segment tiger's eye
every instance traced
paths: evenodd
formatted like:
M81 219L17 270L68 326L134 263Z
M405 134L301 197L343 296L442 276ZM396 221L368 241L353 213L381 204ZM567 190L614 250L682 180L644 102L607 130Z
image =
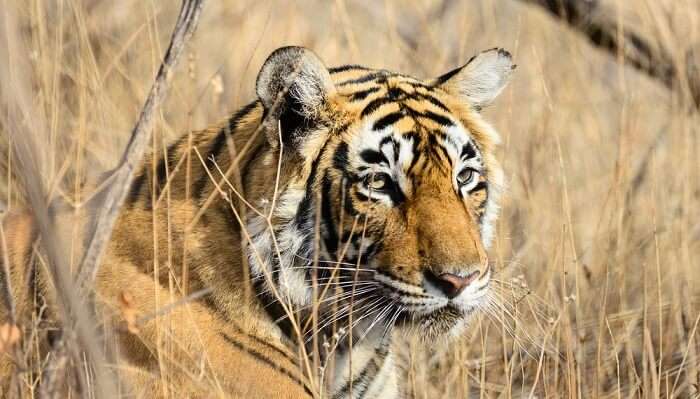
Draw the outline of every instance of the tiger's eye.
M387 184L385 175L377 175L373 177L375 178L370 177L367 183L368 187L372 190L381 190L385 188Z
M475 176L477 172L474 169L470 168L465 168L457 174L457 181L460 186L465 185L472 181Z

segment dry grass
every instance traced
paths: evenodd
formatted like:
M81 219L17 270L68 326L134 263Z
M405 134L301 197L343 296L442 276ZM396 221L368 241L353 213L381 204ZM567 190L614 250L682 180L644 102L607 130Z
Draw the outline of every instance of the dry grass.
M158 153L174 135L218 121L253 97L254 80L260 65L270 51L285 44L302 44L315 50L329 65L360 63L427 77L436 76L466 61L477 50L499 46L511 49L519 66L511 87L486 114L504 136L499 155L510 183L491 256L499 271L496 291L505 304L474 324L462 339L425 350L425 343L413 342L401 355L406 368L404 387L415 397L692 397L700 395L700 339L695 328L700 318L700 163L699 114L679 95L620 64L538 10L513 0L454 2L416 1L318 1L303 2L226 1L209 3L157 122L153 151ZM176 2L124 0L119 2L58 0L54 2L23 1L17 19L29 54L11 54L30 63L31 93L24 93L47 128L34 136L42 178L52 197L81 205L98 174L116 165L117 148L123 148L156 71L179 7ZM693 1L618 1L609 2L632 28L651 34L660 45L678 49L700 41L700 7ZM4 203L10 210L22 202L22 188L9 174L0 178ZM2 157L7 170L21 175L8 151ZM8 129L9 111L3 103L0 130Z

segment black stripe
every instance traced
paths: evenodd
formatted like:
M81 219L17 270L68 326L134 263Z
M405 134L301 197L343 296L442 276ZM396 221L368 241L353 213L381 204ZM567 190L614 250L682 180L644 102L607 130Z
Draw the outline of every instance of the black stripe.
M443 141L447 141L450 142L450 139L443 131L439 130L433 130L432 132L432 136Z
M358 391L360 391L360 395L356 397L361 398L364 392L362 384L368 373L370 368L373 364L374 359L370 359L365 366L361 373L356 377L352 379L352 385L355 386L360 385L360 389L353 391L353 398ZM342 389L336 393L333 397L333 399L338 399L345 398L348 393L349 395L351 379L348 379Z
M431 111L426 111L419 116L430 119L434 121L440 125L450 127L448 126L453 126L454 124L449 118L435 113Z
M222 128L217 135L212 143L207 155L207 161L213 158L216 159L227 145L227 137L230 133L226 128ZM213 161L212 164L213 167Z
M168 174L173 173L173 167L176 163L176 155L178 155L178 149L182 142L187 136L183 135L167 146L166 154L159 156L156 171L156 192L160 193L167 183L169 178L171 179L174 177ZM141 191L146 181L148 174L147 166L149 162L144 162L142 166L141 173L134 181L131 186L130 192L127 198L127 203L134 203L140 199ZM152 205L150 201L146 201L145 206L148 210Z
M303 380L296 376L290 371L267 358L261 353L251 348L248 348L225 333L221 333L221 336L229 343L238 349L247 353L259 361L280 372L303 387L306 392L311 396L314 396L311 390Z
M448 163L452 166L452 162L453 162L446 149L446 148L441 145L438 145L437 147L440 151L440 153Z
M462 70L464 66L461 66L448 72L442 75L435 79L435 86L441 85L457 74ZM473 57L466 63L468 64L473 58Z
M358 84L368 82L374 80L379 80L387 75L385 71L379 71L377 72L373 72L358 78L347 80L339 83L335 86L343 86L347 85Z
M377 86L368 89L356 92L351 95L350 94L349 102L352 102L364 100L367 96L374 93L379 91L381 88Z
M485 181L479 181L471 191L470 189L470 193L473 193L482 190L487 189L487 182Z
M420 153L417 148L418 147L413 147L413 157L412 155L411 163L405 173L408 176L410 176L413 169L417 164L420 158Z
M388 135L384 137L383 137L379 144L380 149L383 145L384 145L388 143L393 141L393 137L392 135Z
M398 100L402 99L406 97L408 93L407 93L403 90L397 87L393 87L388 90L387 95L388 98L394 100Z
M346 168L348 165L348 144L345 142L340 142L336 148L333 158L333 166L337 169L346 173Z
M321 158L321 154L325 148L325 143L322 151L312 163L310 174L308 180L307 178L305 195L298 207L295 217L295 223L300 231L305 232L310 231L313 227L313 220L308 220L314 194L315 193L313 184L316 178L318 171L318 167Z
M361 384L357 392L358 394L358 398L363 398L366 392L369 388L372 381L374 380L384 364L388 353L388 351L383 346L376 349L375 352L375 357L371 360L371 364L366 367L365 370L370 369L369 371L362 376Z
M405 173L407 176L411 174L411 172L417 163L420 157L419 147L421 143L421 137L415 132L409 132L404 134L405 137L409 137L413 145L411 149L412 153L411 163Z
M351 244L356 245L362 237L361 233L357 231L353 231L352 229L343 232L341 240L344 243L350 242ZM349 263L351 262L347 262L345 263Z
M353 378L352 383L353 386L359 385L359 388L355 391L353 391L353 396L357 395L358 398L362 398L374 378L381 369L385 361L388 354L388 350L384 345L382 345L375 349L375 354L367 363L360 374L355 378ZM351 381L349 378L341 389L333 396L333 399L338 399L346 397L350 390Z
M369 149L362 150L359 154L363 161L369 164L384 164L389 165L389 161L383 153L381 152Z
M169 148L167 152L167 156L161 156L159 160L156 168L156 172L157 182L156 189L160 192L164 187L167 181L168 175L172 171L169 167L170 161L169 157L171 156L171 148ZM176 150L173 147L172 151Z
M381 152L382 156L386 157L382 150L383 146L387 144L391 144L394 157L394 163L398 162L399 152L399 146L398 142L394 139L393 135L387 135L380 141L379 145L379 149Z
M438 150L443 150L444 152L444 147L439 143L438 138L437 131L436 134L432 134L428 136L428 140L429 144L425 149L428 158L435 160L437 165L440 166L440 159Z
M406 199L405 195L397 183L390 179L386 183L387 185L385 189L383 190L385 194L388 194L394 206L396 206L404 202Z
M383 269L381 270L377 270L376 272L385 276L393 280L395 280L408 285L415 286L415 284L394 274L387 270ZM430 297L427 295L423 297Z
M394 100L386 97L380 97L368 103L362 111L361 110L360 118L363 118L374 112L382 106L388 104L394 103Z
M406 176L410 176L415 185L415 176L412 175L412 172L415 167L421 159L421 153L417 145L412 148L412 154L411 163L407 169L405 173Z
M345 211L349 216L354 217L358 214L358 212L355 207L351 192L353 183L351 179L347 178L345 180L345 191L344 204L343 204Z
M466 159L470 159L476 157L476 152L471 142L467 142L463 147L460 155L460 159L464 160Z
M240 126L238 126L243 118L252 112L258 105L260 101L253 101L242 108L238 111L229 119L228 124L231 133L235 132L235 130Z
M346 65L335 67L333 67L328 69L331 74L339 73L352 70L370 70L367 67L355 64L348 64L350 65Z
M228 121L227 125L221 128L219 132L213 140L205 159L205 165L201 166L211 170L214 166L214 161L211 160L213 156L215 160L223 150L227 143L227 135L233 135L236 131L241 120L252 112L258 106L259 102L255 101L246 105L234 114ZM210 180L209 176L206 170L202 170L202 174L196 182L193 188L194 197L200 199L205 197L205 189L207 184ZM218 166L223 167L223 165Z
M224 322L225 321L231 327L236 330L239 334L244 335L257 343L270 349L278 353L294 363L296 360L288 353L278 347L267 342L254 335L250 334L242 329L219 304L214 298L212 294L204 296L202 300L206 306L213 310L215 314L218 314Z
M296 334L292 322L290 321L284 308L273 294L266 290L266 287L264 283L267 278L263 275L258 278L254 278L252 286L253 286L256 296L271 321L276 324L286 338L293 342L295 341Z
M210 180L209 173L206 171L214 169L214 165L217 157L226 145L227 128L225 127L219 130L219 132L211 143L210 147L206 154L204 165L201 165L202 169L202 174L196 182L193 188L193 197L200 199L206 197L205 188ZM211 174L216 176L216 172Z
M411 96L411 98L414 98L420 100L425 100L429 102L444 111L450 113L451 111L446 105L436 98L430 95L416 92L416 93Z
M314 183L316 182L320 162L325 154L329 141L327 140L324 144L316 157L312 162L311 169L306 184L306 190L305 195L298 208L295 217L295 223L298 229L309 237L313 237L315 230L315 218L308 216L312 215L311 209L313 202L313 198L316 194ZM308 267L305 274L308 281L312 279L311 272L312 268Z
M373 126L373 130L381 130L403 118L405 115L400 112L390 113L390 114L386 115L375 122Z
M146 181L146 173L143 167L141 172L134 180L132 184L126 201L128 205L131 205L138 201L140 198L141 191Z
M397 164L398 164L399 159L400 155L400 147L399 142L392 137L392 142L394 154L394 163Z
M258 344L263 346L279 354L290 361L292 363L298 362L298 359L294 358L291 354L286 352L282 349L270 343L263 340L257 336L250 334L244 330L239 326L233 322L229 325L234 329L240 334L244 335Z
M377 199L373 197L369 197L366 195L360 192L356 192L355 194L360 201L364 201L365 202L371 200L372 202L376 202L378 201Z
M410 80L403 82L404 83L411 86L415 89L416 88L428 89L433 89L433 87L424 83L420 81L414 80Z
M233 323L233 320L230 318L228 313L220 306L218 302L214 299L212 293L204 296L201 300L205 306L209 308L224 321L228 323Z
M488 183L485 181L480 181L470 193L470 194L480 190L485 190L485 195L483 201L477 206L477 210L482 212L479 216L479 223L482 223L485 212L484 210L488 202L489 196Z
M27 275L27 287L30 294L29 298L37 298L42 300L40 301L34 301L34 313L40 317L40 322L43 314L42 309L48 309L47 307L43 306L45 301L39 283L39 269L34 250L34 245L37 244L40 238L37 230L32 229L24 255L23 259L26 259Z
M339 240L332 210L331 199L331 194L332 184L328 172L326 172L323 177L322 181L321 200L321 215L326 231L326 235L325 240L326 248L329 254L336 255Z
M366 261L371 257L375 255L383 246L381 243L377 242L373 242L367 246L360 254L359 256L362 261Z

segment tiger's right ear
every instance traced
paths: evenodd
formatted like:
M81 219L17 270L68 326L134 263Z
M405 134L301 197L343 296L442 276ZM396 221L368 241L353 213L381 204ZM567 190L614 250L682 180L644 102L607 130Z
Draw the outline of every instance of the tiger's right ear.
M320 59L311 51L305 48L291 46L277 49L267 58L258 75L256 85L256 91L258 96L265 108L266 116L266 123L275 125L266 130L274 133L270 140L273 144L279 141L277 134L277 126L281 126L281 134L284 145L290 145L294 147L313 127L319 112L330 95L336 92L328 70Z

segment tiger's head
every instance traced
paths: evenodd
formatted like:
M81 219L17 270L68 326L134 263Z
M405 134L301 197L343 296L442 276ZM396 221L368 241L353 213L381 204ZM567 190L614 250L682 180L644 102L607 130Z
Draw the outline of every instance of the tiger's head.
M253 219L248 226L251 238L249 256L254 277L264 279L268 288L296 307L305 308L315 300L324 303L338 300L332 318L338 319L352 312L359 329L370 329L376 325L401 325L419 327L424 337L459 331L469 316L483 302L492 274L486 251L492 238L503 177L493 152L499 139L494 129L481 118L480 110L491 103L506 85L515 66L506 50L494 49L477 54L463 66L434 79L422 80L393 72L351 65L327 69L315 54L301 47L284 47L272 53L262 67L257 80L257 93L265 111L263 126L272 150L266 157L264 165L279 169L279 181L271 183L261 201L275 206L270 223L261 216Z

